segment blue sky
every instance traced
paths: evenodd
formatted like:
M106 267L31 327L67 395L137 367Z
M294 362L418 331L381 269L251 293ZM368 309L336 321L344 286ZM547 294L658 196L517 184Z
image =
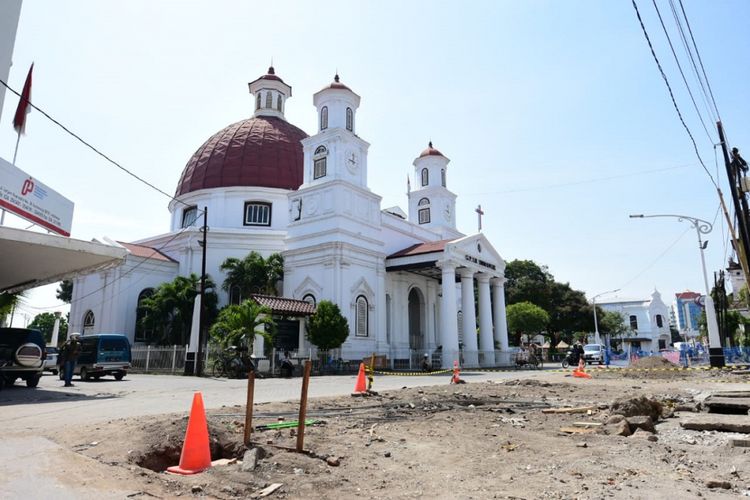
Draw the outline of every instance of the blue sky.
M20 91L31 61L35 63L32 101L120 163L171 194L190 155L214 132L253 113L247 84L265 72L272 58L278 75L294 88L285 116L309 133L316 131L312 94L331 81L335 71L362 99L358 115L358 134L372 144L369 155L369 186L383 197L382 207L406 204L406 176L413 173L412 161L430 140L449 158L448 187L458 194L457 224L466 234L476 231L476 205L485 209L484 231L505 259L531 259L548 266L552 275L591 295L619 287L623 297L646 297L656 286L669 302L676 291L703 289L696 238L685 223L667 219L629 220L629 213L682 213L713 221L719 201L679 122L629 1L347 2L134 1L124 2L24 1L9 82ZM76 202L72 236L84 239L105 235L128 242L168 230L167 200L111 166L41 116L31 112L16 164ZM747 97L750 3L741 1L702 2L683 0L730 142L741 149L748 138L750 109ZM726 186L714 125L701 102L666 0L657 1L709 128L709 140L694 111L650 2L637 0L647 28L708 170ZM18 98L8 95L0 126L0 156L11 159L16 136L10 122ZM726 266L726 230L718 218L707 252L709 272ZM41 307L55 303L47 295L34 301Z

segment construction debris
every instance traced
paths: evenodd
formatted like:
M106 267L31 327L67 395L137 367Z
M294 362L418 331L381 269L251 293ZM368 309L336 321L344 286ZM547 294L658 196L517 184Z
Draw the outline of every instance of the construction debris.
M704 431L705 430L746 433L750 433L750 419L745 415L704 414L699 416L692 416L684 420L680 421L680 425L685 429L698 430Z
M564 414L585 413L592 412L597 410L597 406L588 406L568 408L551 408L543 409L541 413L550 414Z

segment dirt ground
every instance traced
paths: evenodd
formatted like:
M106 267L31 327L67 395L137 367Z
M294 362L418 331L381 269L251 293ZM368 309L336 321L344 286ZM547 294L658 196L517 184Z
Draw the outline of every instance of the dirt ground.
M344 397L309 400L308 417L322 421L305 429L305 448L310 454L298 454L282 448L296 446L295 430L254 431L251 448L258 448L257 466L250 470L242 460L246 449L242 444L244 407L227 407L207 413L213 458L239 459L193 476L175 476L161 471L178 463L188 416L184 414L113 421L88 428L72 428L51 438L86 457L111 465L114 477L132 477L140 491L131 498L173 498L177 497L250 498L274 482L283 485L266 498L365 498L382 499L417 498L474 499L497 498L733 498L750 495L750 448L729 446L729 439L750 438L747 434L683 430L679 424L711 391L722 389L722 381L741 381L740 377L723 372L607 371L592 369L593 379L572 378L569 373L549 373L533 379L402 389L364 398ZM617 424L606 424L612 415L609 403L622 396L654 398L664 406L655 434L639 430L629 437L615 435ZM255 404L254 426L297 418L298 402ZM592 411L577 414L543 413L545 408L593 406Z

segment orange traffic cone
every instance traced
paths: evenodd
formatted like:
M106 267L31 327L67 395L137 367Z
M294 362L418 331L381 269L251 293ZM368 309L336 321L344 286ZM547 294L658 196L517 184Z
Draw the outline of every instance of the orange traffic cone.
M573 377L585 378L589 379L593 377L592 376L584 371L578 370L577 369L572 372Z
M366 381L365 370L365 364L361 362L360 366L359 371L355 385L354 391L351 395L362 395L367 393Z
M465 383L464 381L460 379L460 370L459 365L457 360L454 361L453 370L453 374L450 383L453 384L461 384Z
M211 461L208 430L204 406L201 392L196 392L194 396L179 464L178 466L168 467L167 472L186 475L199 473L211 467Z

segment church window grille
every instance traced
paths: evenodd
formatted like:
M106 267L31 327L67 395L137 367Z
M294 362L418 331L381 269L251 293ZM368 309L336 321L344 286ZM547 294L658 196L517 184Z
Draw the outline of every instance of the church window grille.
M271 109L273 108L272 99L273 101L273 96L271 92L267 92L266 95L266 103L265 107Z
M369 335L368 330L368 303L366 297L359 295L356 300L356 316L355 329L356 327L355 335L358 337L366 337Z
M463 344L464 340L463 323L463 312L458 310L457 315L458 334L459 344Z
M302 300L314 306L316 306L316 301L315 297L311 294L307 294L303 296Z
M349 131L353 131L353 112L351 108L347 107L346 112L346 129Z
M246 202L245 207L244 226L271 226L271 203L258 202L252 201L254 202Z
M314 168L313 175L313 179L317 179L326 176L327 172L327 154L328 152L325 146L321 145L316 148L313 159L313 164Z
M182 222L181 223L181 228L186 228L193 225L197 218L197 207L193 206L183 210Z
M144 305L144 301L148 298L152 296L154 292L154 288L146 288L139 293L137 304L135 334L134 338L136 342L149 342L154 331L143 324L147 313L147 309Z
M656 319L656 323L658 328L662 328L663 326L663 320L662 315L657 314L655 318Z
M282 112L282 98L281 94L278 95L277 104L277 110L280 112Z
M327 154L327 150L325 146L322 145L317 147L314 153L314 155L318 156L319 155L323 155Z
M418 220L419 224L425 224L430 223L430 209L428 208L423 208L418 210Z
M427 186L429 182L429 172L427 168L423 168L421 172L421 185L423 186Z
M258 94L256 96L256 110L261 108L261 95L259 91Z
M418 205L421 206L430 205L430 200L427 198L423 198L419 200Z
M327 106L323 106L321 110L320 119L320 130L324 130L328 128L328 110Z
M446 187L446 174L445 169L441 169L441 179L442 187Z
M93 311L89 310L84 314L83 325L83 335L89 334L94 332L95 324L95 316Z
M629 318L630 328L633 330L637 330L638 328L638 323L636 315L630 315Z

